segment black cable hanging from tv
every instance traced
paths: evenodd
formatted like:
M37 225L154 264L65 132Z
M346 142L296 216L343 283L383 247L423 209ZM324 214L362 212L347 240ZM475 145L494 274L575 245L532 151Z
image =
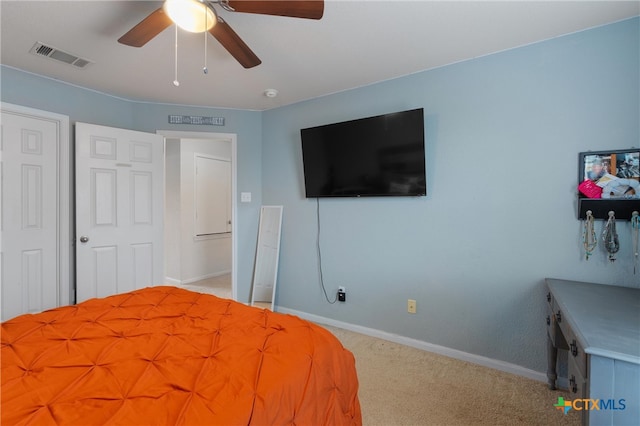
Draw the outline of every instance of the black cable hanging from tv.
M319 269L319 276L320 282L325 298L329 304L334 304L338 301L338 297L336 293L336 298L332 301L329 299L324 283L322 265L322 259L320 241L321 228L320 219L320 215L319 198L316 198L317 204L316 212L317 220L317 235L316 244L317 254Z

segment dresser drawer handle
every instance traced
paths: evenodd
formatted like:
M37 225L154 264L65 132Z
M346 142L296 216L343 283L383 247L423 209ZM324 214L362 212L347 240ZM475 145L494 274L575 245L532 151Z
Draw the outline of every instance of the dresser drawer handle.
M562 321L562 317L561 312L559 309L556 315L557 322L560 323Z
M578 391L576 380L574 375L571 375L571 378L569 382L570 384L570 388L573 393L577 393L577 389Z
M570 345L571 354L575 357L577 357L578 353L578 349L576 340L574 339Z
M548 292L546 298L548 303L549 302L551 301L551 296L550 292Z
M549 315L547 315L546 318L546 324L549 326L551 323L551 319Z

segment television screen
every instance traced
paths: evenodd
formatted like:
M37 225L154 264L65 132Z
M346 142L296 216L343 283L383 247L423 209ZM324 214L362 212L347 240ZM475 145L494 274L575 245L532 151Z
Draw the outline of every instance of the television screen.
M424 130L424 114L422 108L309 128L301 129L305 189L307 198L325 197L402 196L426 196L426 188Z

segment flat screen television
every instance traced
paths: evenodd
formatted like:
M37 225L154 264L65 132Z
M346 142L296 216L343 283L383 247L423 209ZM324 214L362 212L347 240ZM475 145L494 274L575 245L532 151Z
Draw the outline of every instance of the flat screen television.
M307 198L329 197L406 196L426 196L425 150L424 135L424 115L423 108L415 109L337 123L302 129L301 134L305 189Z

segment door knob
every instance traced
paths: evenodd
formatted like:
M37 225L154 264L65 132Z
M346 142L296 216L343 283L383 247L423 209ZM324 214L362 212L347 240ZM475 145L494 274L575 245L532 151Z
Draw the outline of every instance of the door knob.
M89 241L89 238L86 236L81 236L79 240L81 243L85 243Z

